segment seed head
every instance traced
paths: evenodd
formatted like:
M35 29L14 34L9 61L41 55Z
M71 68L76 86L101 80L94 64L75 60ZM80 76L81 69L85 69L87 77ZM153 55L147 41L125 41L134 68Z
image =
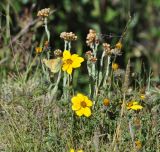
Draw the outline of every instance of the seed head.
M88 60L93 56L92 50L91 52L90 50L86 52L85 55Z
M91 56L89 60L93 63L96 63L97 62L97 58L92 56L92 58Z
M42 10L38 11L37 16L40 17L45 18L43 17L48 17L50 12L50 8L43 8L45 9L40 9Z
M57 57L61 57L62 55L62 51L60 49L56 49L54 52L54 55Z
M65 40L68 41L73 41L77 40L77 36L72 32L63 32L60 34L60 38Z
M107 43L103 43L103 48L106 54L107 55L111 55L112 54L110 46L111 45Z

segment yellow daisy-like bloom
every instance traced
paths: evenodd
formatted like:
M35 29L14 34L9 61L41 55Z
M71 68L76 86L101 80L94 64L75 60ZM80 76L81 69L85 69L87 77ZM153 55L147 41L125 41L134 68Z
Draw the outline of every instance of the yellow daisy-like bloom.
M135 110L141 110L143 107L140 105L139 105L137 101L131 101L127 103L127 109L130 110L130 109Z
M82 116L83 115L87 117L91 116L91 111L90 107L93 105L92 101L88 99L88 97L83 95L83 94L78 93L77 96L72 97L71 101L72 103L72 110L76 112L75 113L79 116Z
M123 43L119 42L114 46L118 49L121 49L122 48L122 44Z
M113 63L112 66L112 68L115 72L119 67L119 65L117 63Z
M75 150L74 149L70 149L70 152L75 152ZM83 150L79 150L76 152L83 152Z
M37 54L42 52L42 47L36 47L35 49Z
M70 149L70 152L75 152L74 149Z
M71 55L69 51L67 50L66 49L63 53L63 59L62 57L63 65L62 70L68 72L66 73L71 74L73 69L73 68L77 68L81 66L81 63L85 60L81 57L80 57L76 54Z
M107 98L106 97L103 101L103 105L105 106L109 106L110 102L111 101Z
M145 95L146 94L141 94L140 97L141 100L144 100L146 98Z

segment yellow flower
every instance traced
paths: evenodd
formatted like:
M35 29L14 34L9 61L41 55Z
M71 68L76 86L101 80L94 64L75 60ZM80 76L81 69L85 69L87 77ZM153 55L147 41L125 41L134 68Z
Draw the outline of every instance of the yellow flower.
M112 66L112 68L115 72L119 67L119 65L117 63L113 63Z
M63 53L63 59L62 57L63 65L62 70L68 72L66 73L71 74L73 69L73 68L77 68L81 66L81 63L85 60L81 57L80 57L76 54L71 55L69 51L65 50Z
M103 101L103 105L106 106L108 106L110 104L110 100L107 98L106 97Z
M145 98L145 94L141 94L140 97L141 100L144 100Z
M75 152L74 149L70 149L70 152Z
M140 140L136 140L138 141L135 141L135 145L137 150L140 150L142 147L142 142Z
M139 105L137 101L131 101L127 103L127 109L130 110L130 109L135 110L139 110L143 108L141 105Z
M122 47L122 43L120 42L118 42L115 47L118 49L121 49Z
M93 104L91 100L89 100L87 96L85 96L82 94L78 93L77 96L72 97L71 101L72 103L72 110L75 111L78 116L82 116L83 115L87 117L91 116L91 110L90 108L92 105Z
M42 52L42 47L36 47L35 49L37 54Z
M75 152L75 150L74 149L70 149L70 152ZM83 150L79 150L76 152L83 152Z

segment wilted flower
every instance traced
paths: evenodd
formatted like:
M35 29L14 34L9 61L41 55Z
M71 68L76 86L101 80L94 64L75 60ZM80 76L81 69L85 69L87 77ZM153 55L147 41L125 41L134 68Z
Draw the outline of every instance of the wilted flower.
M60 34L60 38L61 38L67 41L73 41L77 40L77 36L72 32L63 32Z
M35 50L37 54L42 52L43 48L42 50L42 47L36 47Z
M130 110L130 109L135 110L141 110L143 107L140 105L139 104L137 101L131 101L127 103L127 109Z
M72 97L71 101L72 103L72 110L75 111L78 116L82 116L83 115L87 117L91 116L91 110L90 108L92 105L93 104L91 100L88 99L88 97L82 94L78 93L77 96Z
M112 63L112 68L115 72L119 67L120 66L116 63Z
M37 16L40 17L48 17L50 12L50 8L46 8L44 9L40 9L42 10L38 11Z
M71 55L69 51L65 50L63 53L63 59L62 57L63 65L62 70L68 72L66 73L71 74L73 69L73 68L77 68L81 66L81 63L85 60L81 57L80 57L76 54Z
M138 131L139 128L140 130L141 124L141 120L139 118L135 117L133 120L134 125Z
M142 142L140 140L136 140L135 143L136 149L139 150L142 148Z

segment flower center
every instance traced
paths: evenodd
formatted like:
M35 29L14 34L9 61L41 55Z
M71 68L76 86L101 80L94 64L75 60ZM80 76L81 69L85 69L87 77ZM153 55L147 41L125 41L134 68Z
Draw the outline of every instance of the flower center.
M81 105L84 109L87 105L86 102L82 101L81 104Z
M74 62L70 59L67 59L66 62L68 64L72 64Z

